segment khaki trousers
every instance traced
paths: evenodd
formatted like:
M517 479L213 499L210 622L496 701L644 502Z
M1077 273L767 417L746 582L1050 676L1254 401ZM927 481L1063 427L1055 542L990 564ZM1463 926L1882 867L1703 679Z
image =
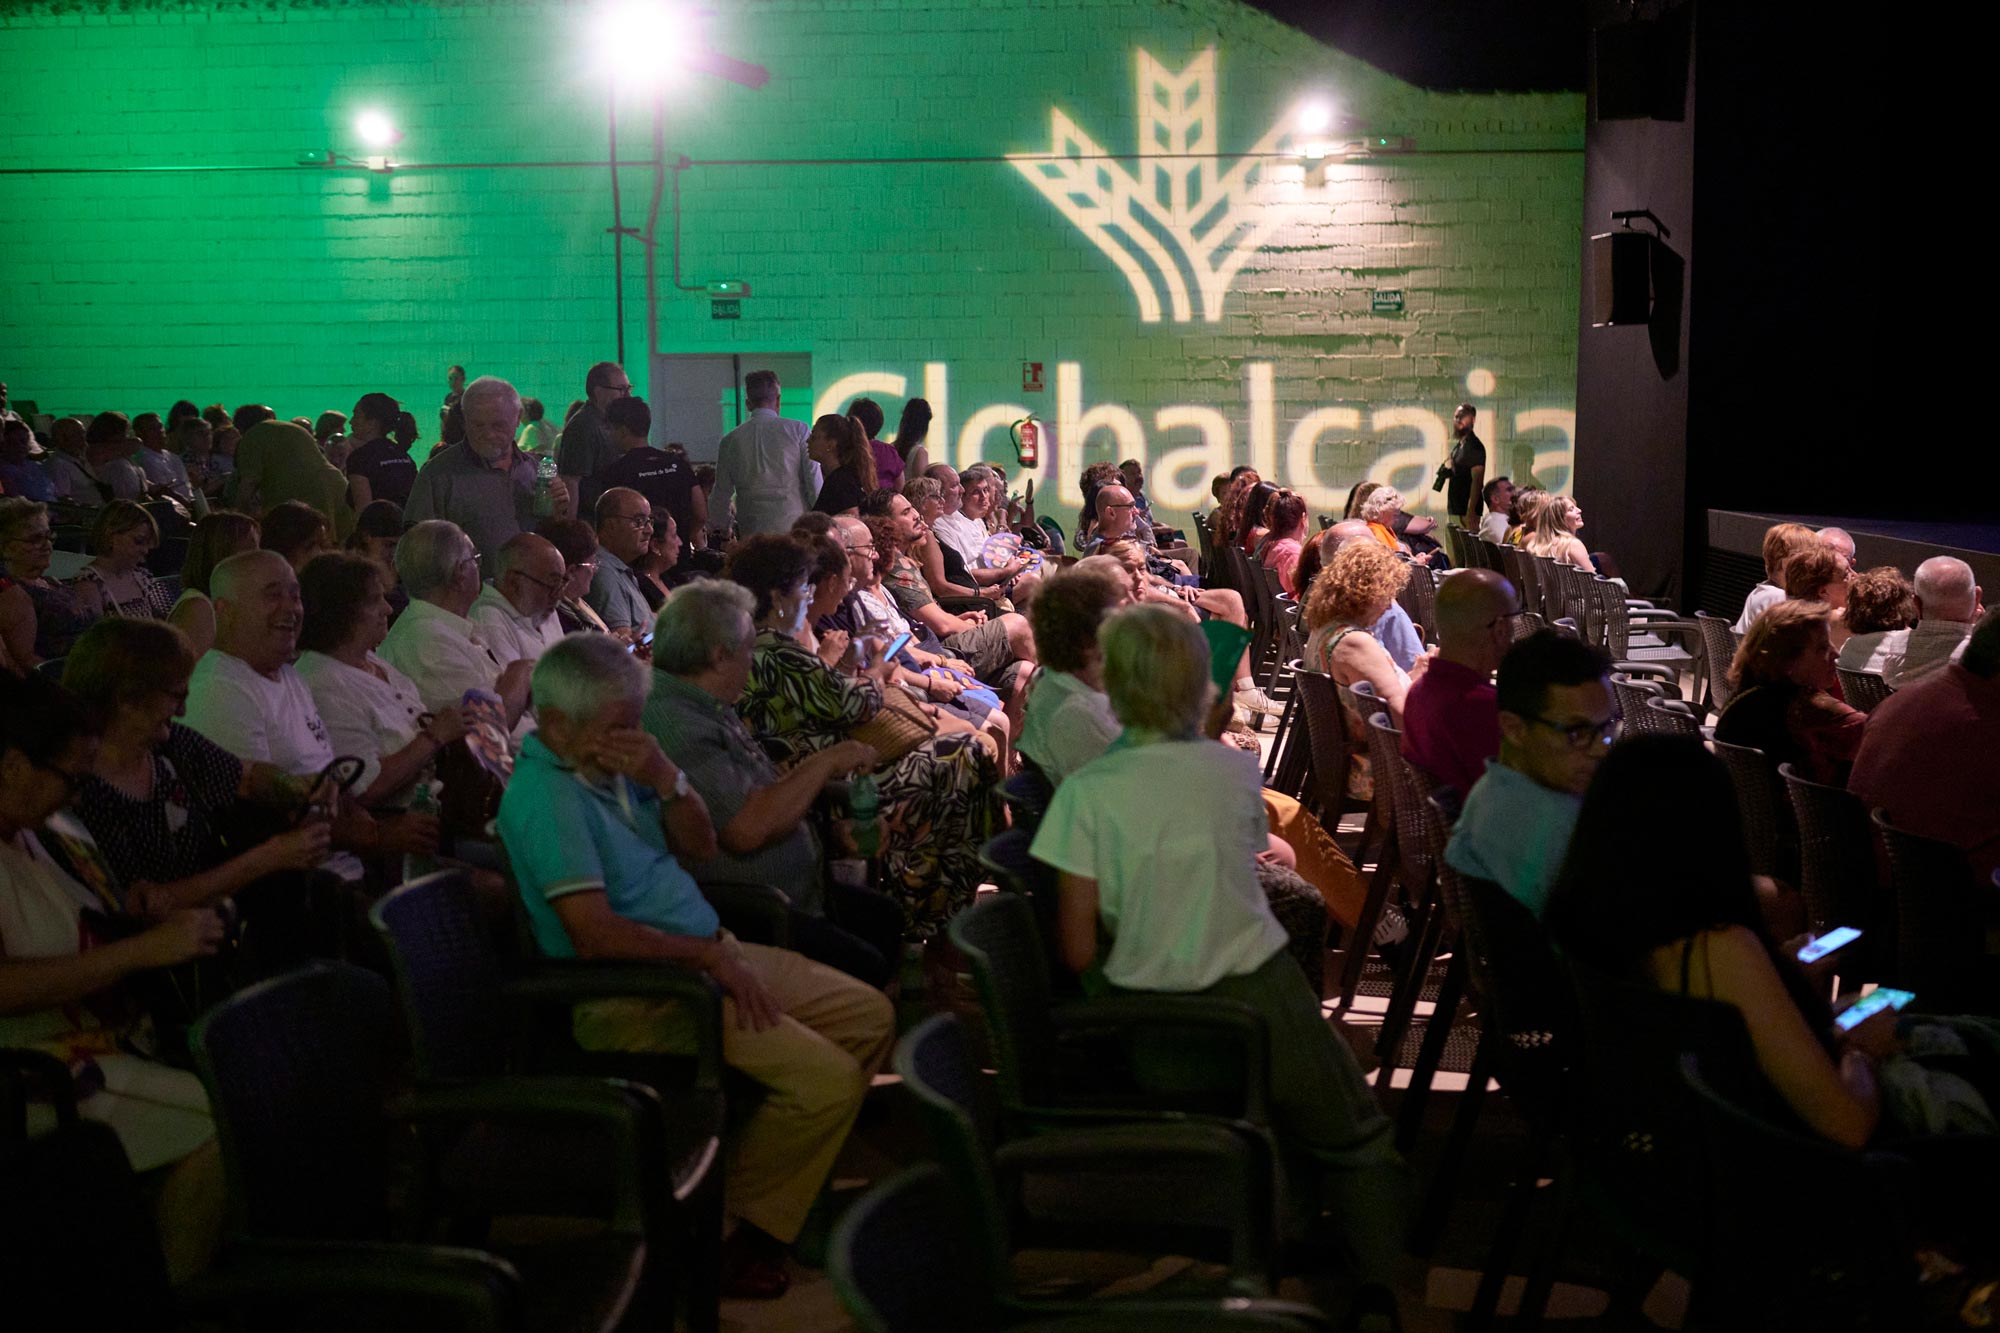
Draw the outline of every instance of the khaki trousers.
M1320 823L1297 800L1267 788L1262 791L1270 832L1285 840L1295 851L1298 875L1318 889L1332 918L1350 929L1358 920L1367 892L1366 881Z
M725 997L723 1005L723 1052L726 1065L760 1084L767 1094L728 1146L727 1211L786 1243L795 1240L838 1155L874 1075L887 1058L895 1039L893 1008L882 992L790 951L747 943L739 945L752 971L772 993L784 1015L775 1026L758 1033L738 1025L735 1003ZM686 1050L685 1016L673 1001L605 1000L577 1006L574 1031L580 1044L591 1050Z

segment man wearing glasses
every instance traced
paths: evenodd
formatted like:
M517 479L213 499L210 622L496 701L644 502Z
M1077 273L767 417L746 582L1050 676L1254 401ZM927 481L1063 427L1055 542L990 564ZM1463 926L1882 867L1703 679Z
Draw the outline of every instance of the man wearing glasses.
M574 496L583 480L604 469L618 457L619 450L610 433L606 412L611 403L632 394L631 380L617 362L604 361L593 365L586 374L585 403L564 423L557 448L558 474Z
M483 586L468 615L501 661L536 660L563 635L556 611L569 575L562 553L547 539L532 533L521 533L505 542L498 555L496 578Z
M587 599L614 635L631 643L651 626L654 613L639 589L638 576L632 567L649 546L652 528L652 507L644 495L630 488L614 487L605 491L596 504L598 546L597 569Z
M1602 650L1548 629L1513 644L1499 664L1496 703L1501 736L1498 759L1491 760L1467 796L1444 857L1461 874L1494 881L1541 918L1551 885L1561 867L1585 790L1616 733L1617 720L1608 680L1610 660Z

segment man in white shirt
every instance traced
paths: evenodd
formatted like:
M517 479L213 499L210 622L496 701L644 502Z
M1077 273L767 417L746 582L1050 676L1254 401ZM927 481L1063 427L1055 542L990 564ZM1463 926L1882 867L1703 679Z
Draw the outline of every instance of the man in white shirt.
M168 448L168 441L161 419L157 413L147 412L133 419L132 428L141 446L130 458L140 469L150 489L156 492L163 490L187 504L197 505L197 517L206 512L206 502L198 500L183 461Z
M50 431L52 447L43 458L43 466L59 499L90 505L102 504L102 498L93 479L84 467L84 454L86 449L84 424L75 417L63 417L54 421Z
M979 464L957 475L962 490L958 506L951 507L932 524L932 531L940 541L957 551L969 572L976 569L989 534L984 518L993 505L986 494L986 483L994 478L992 472Z
M128 419L120 412L103 412L93 418L86 431L86 443L81 466L92 484L88 502L100 504L112 499L140 501L146 498L147 487L145 475L128 459L133 447Z
M1918 566L1913 581L1920 619L1913 627L1885 634L1863 669L1878 671L1891 689L1899 689L1961 659L1968 637L1984 612L1983 591L1975 582L1974 572L1966 562L1950 556L1934 556Z
M781 390L776 372L758 369L745 376L744 387L751 418L724 436L719 444L715 485L709 507L718 537L711 545L719 550L726 539L731 502L735 501L737 530L742 538L765 532L786 532L799 515L814 505L822 483L819 465L807 455L808 424L779 416Z
M211 574L210 589L216 621L215 646L198 660L190 681L182 722L246 762L269 764L293 776L317 776L336 756L310 690L291 665L304 612L298 581L288 562L276 552L242 552L220 562ZM324 867L344 879L360 879L364 868L351 852L400 854L409 850L435 851L437 831L433 815L392 816L378 821L344 800L334 822L333 845L338 849Z
M1515 488L1508 477L1501 476L1485 484L1483 495L1486 511L1476 532L1481 539L1497 544L1503 543L1512 520L1512 510Z
M555 610L568 575L562 554L552 543L535 533L518 534L500 547L497 580L482 587L468 615L498 659L535 661L563 635Z
M425 707L435 711L461 702L467 690L487 691L500 696L509 727L517 725L527 705L532 661L502 662L467 615L480 592L479 554L463 530L446 520L429 520L414 525L399 541L395 558L397 574L411 600L376 652L416 682Z

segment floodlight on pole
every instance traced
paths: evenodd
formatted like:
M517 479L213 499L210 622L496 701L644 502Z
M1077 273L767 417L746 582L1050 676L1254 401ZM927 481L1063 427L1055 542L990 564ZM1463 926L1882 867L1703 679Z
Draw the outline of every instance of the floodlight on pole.
M699 21L687 5L669 0L625 0L606 9L599 21L599 47L604 68L620 86L637 89L652 88L685 68L691 55L702 46Z

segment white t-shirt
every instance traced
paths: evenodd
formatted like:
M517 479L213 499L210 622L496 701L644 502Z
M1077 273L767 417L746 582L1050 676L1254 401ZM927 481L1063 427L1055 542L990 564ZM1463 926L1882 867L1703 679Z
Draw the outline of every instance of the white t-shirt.
M1113 940L1103 971L1108 981L1126 989L1184 993L1202 990L1224 978L1253 972L1287 945L1286 933L1272 914L1256 875L1256 858L1269 844L1257 759L1204 738L1116 748L1070 775L1057 790L1031 847L1033 857L1068 873L1097 880L1100 915Z
M142 446L133 457L149 484L169 486L183 500L191 499L192 489L185 465L179 457L170 451L153 451Z
M425 707L434 712L459 703L469 689L492 691L504 666L472 621L422 599L413 599L391 627L377 653L415 682Z
M558 617L552 612L537 623L519 613L494 584L486 583L469 612L470 618L503 667L521 659L538 661L543 652L563 637Z
M388 675L386 681L369 671L361 670L314 650L301 656L295 669L311 691L335 752L362 758L366 766L352 790L365 793L379 777L382 755L402 750L417 736L424 707L415 683L402 672L370 652L368 661ZM391 793L387 799L392 803L402 793Z
M1503 511L1489 511L1482 519L1477 531L1478 536L1497 545L1505 541L1509 525L1508 515Z
M263 676L241 659L212 649L200 658L191 677L183 722L244 761L268 763L289 774L311 776L321 772L336 756L311 691L292 665L281 667L275 678Z
M1023 714L1019 750L1038 765L1053 783L1060 784L1067 776L1104 754L1123 729L1104 694L1070 673L1043 670L1030 686Z
M990 534L984 523L971 519L960 512L942 516L932 524L932 530L938 538L960 554L968 570L976 568Z
M1731 628L1738 636L1747 633L1750 626L1760 614L1771 606L1787 600L1784 589L1771 584L1759 582L1747 597L1738 620Z

